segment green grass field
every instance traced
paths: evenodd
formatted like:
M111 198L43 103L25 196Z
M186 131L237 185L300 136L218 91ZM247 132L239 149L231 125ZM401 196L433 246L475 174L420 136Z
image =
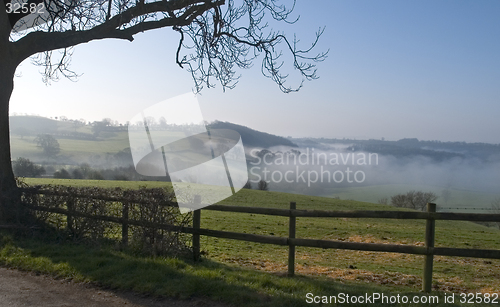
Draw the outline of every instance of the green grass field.
M61 151L60 156L80 163L84 162L88 162L90 157L97 155L114 154L130 146L129 143L127 132L116 132L111 135L95 140L83 140L57 137ZM22 157L31 159L35 161L44 161L48 159L43 154L41 150L34 141L35 136L26 136L22 137L15 135L11 135L11 150L13 158Z
M94 248L66 243L51 243L0 235L0 262L11 266L122 289L130 289L142 293L180 297L203 296L241 306L311 306L305 302L305 295L309 292L321 295L329 295L342 292L358 295L375 292L416 295L420 290L423 262L423 256L400 254L296 247L296 278L283 277L287 270L288 247L215 238L202 236L201 245L204 254L202 263L195 263L184 259L145 258L109 247ZM331 188L321 197L251 190L243 190L219 203L224 205L287 208L293 200L299 209L344 210L402 210L376 203L379 199L412 190L430 191L442 196L442 187L391 184L377 186L338 188ZM355 242L423 245L426 221L366 219L297 218L297 237ZM500 260L438 256L434 261L434 282L438 291L500 293ZM288 218L281 217L202 210L201 228L286 237L288 233ZM469 222L455 221L436 221L436 246L467 248L500 249L500 230ZM107 133L95 141L58 138L61 147L60 160L86 162L96 157L116 153L129 146L127 132ZM28 184L58 184L78 186L96 186L108 188L171 187L168 182L148 182L43 179L25 179ZM441 196L436 202L438 207L487 207L499 195L450 188L451 196L447 202ZM39 161L46 160L33 141L34 137L11 135L13 157L24 157ZM60 122L60 129L91 134L90 127L74 128L67 123ZM395 306L424 306L421 304L395 304ZM431 306L455 306L451 304L432 304ZM476 213L488 213L488 211L468 211Z
M84 140L56 137L60 145L61 151L57 159L50 159L44 156L41 149L37 147L34 141L35 135L21 137L15 133L11 134L11 149L13 159L20 157L28 158L36 162L44 161L56 164L61 161L61 165L56 165L56 169L62 166L85 163L102 165L106 165L106 155L113 155L130 146L128 132L122 131L118 132L102 132L96 140ZM324 197L338 197L345 200L349 199L366 202L375 203L380 199L385 197L389 198L397 193L405 193L411 190L420 190L434 193L440 197L435 202L442 208L489 208L493 200L500 198L500 193L495 194L468 190L449 189L450 197L447 201L441 196L446 187L427 186L423 185L419 186L403 184L387 184L361 187L332 188L320 195ZM74 126L72 122L62 121L55 121L44 118L21 117L17 120L35 123L39 123L40 127L53 126L56 132L76 132L92 134L91 126ZM455 209L451 210L445 209L443 211L477 212L489 213L488 211L466 210ZM170 130L167 135L173 136Z
M354 186L343 188L330 188L320 196L333 198L338 197L344 200L353 200L374 203L384 197L390 199L391 196L401 193L405 193L411 190L419 190L429 192L433 192L440 197L435 201L438 205L438 211L442 208L455 208L453 209L442 209L444 211L488 213L487 210L480 211L467 209L468 208L490 208L492 201L496 199L500 198L500 193L495 194L468 190L452 189L448 189L450 193L450 197L447 201L442 197L442 193L445 187L428 186L423 185L419 186L405 184L388 184L359 187ZM71 164L87 162L91 164L96 161L103 162L107 154L113 155L129 146L128 136L126 132L117 132L104 138L97 140L81 140L60 138L58 140L61 146L60 161L72 162ZM30 158L34 161L46 161L47 159L33 141L34 137L26 136L22 138L14 134L11 138L12 154L13 158L20 157ZM57 164L56 160L53 161L49 160Z
M306 301L306 296L310 293L317 296L370 296L376 293L389 297L404 296L420 299L428 296L421 293L403 288L395 289L373 283L360 283L347 280L340 282L327 277L299 275L292 278L285 277L281 274L274 274L210 259L195 263L189 260L158 257L150 258L141 257L109 248L95 248L67 243L46 243L35 240L25 240L14 239L0 232L0 262L11 267L52 275L56 278L96 284L108 288L120 290L131 290L137 293L161 297L166 296L187 299L192 297L205 298L230 304L234 306L261 307L288 307L311 306ZM390 306L467 306L467 304L444 304L443 299L444 293L432 293L431 295L440 301L435 304L397 303ZM377 301L372 306L387 306L387 304ZM369 306L364 304L348 304L348 306ZM477 304L476 306L490 306Z
M420 289L423 263L423 257L414 255L341 250L329 250L297 247L297 272L306 276L321 276L340 281L351 280L361 283L373 282L397 289L416 291ZM425 221L419 220L359 219L297 218L297 238L329 239L354 242L385 243L424 245ZM434 278L440 290L449 290L500 291L500 261L494 260L435 256L434 271ZM286 271L287 257L287 248L270 245L207 237L202 237L201 243L207 259L218 262L247 267L264 271L282 273ZM288 208L290 201L296 201L298 209L347 210L402 210L384 205L356 201L252 190L242 190L235 195L221 202L227 205L284 208ZM221 212L202 210L201 228L286 237L288 232L288 219L283 217ZM467 248L500 249L500 231L470 222L456 221L436 221L436 246ZM166 182L126 182L108 181L27 179L28 184L60 184L134 188L141 186L154 187L169 186Z
M455 211L477 213L488 213L488 211L480 212L466 208L489 208L493 200L500 198L500 194L481 192L468 190L452 189L448 189L450 193L450 197L447 201L442 197L442 193L445 188L443 187L428 186L422 185L418 186L406 184L388 184L384 185L377 185L362 187L332 188L326 193L320 196L329 197L338 197L341 199L351 199L368 202L376 203L382 198L386 197L390 200L391 196L401 193L405 193L412 190L431 192L435 193L439 198L435 201L439 207L446 208L463 208L465 209L443 209L443 211Z

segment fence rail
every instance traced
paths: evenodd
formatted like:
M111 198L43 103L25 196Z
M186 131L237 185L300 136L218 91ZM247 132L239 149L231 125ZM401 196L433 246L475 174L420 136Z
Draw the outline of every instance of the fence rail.
M472 249L441 247L434 247L435 225L435 220L453 220L491 222L500 222L500 214L445 213L436 211L436 205L431 203L427 204L427 212L395 211L333 211L311 210L297 210L295 201L290 203L290 209L267 208L213 205L193 212L193 227L182 227L173 225L129 219L128 210L130 203L142 203L142 200L124 200L112 197L95 199L123 203L122 218L109 216L89 214L71 210L71 204L67 204L67 209L38 206L29 206L30 209L34 210L66 215L68 220L67 227L71 227L71 217L80 217L117 223L122 225L122 244L126 245L128 241L128 227L132 225L192 234L193 254L196 261L200 258L200 235L229 239L285 246L289 246L288 269L288 275L293 277L295 269L295 247L298 246L328 249L343 249L365 251L401 253L424 255L424 261L422 291L430 292L432 287L432 281L433 259L434 255L500 259L500 250ZM392 219L426 219L425 246L417 246L394 244L365 243L312 239L296 238L296 221L297 217L331 218L369 218ZM288 237L281 237L214 230L201 228L201 210L221 211L226 212L259 214L289 217L289 232ZM42 194L76 197L70 194L48 192L38 193ZM78 195L77 197L93 199L84 195Z
M201 210L207 210L233 212L258 214L279 216L290 217L288 216L303 217L319 217L342 218L371 218L394 219L412 219L455 220L469 221L492 222L496 222L500 221L500 214L486 214L464 213L436 212L391 211L374 211L366 210L344 211L305 210L268 208L250 207L219 205L212 205Z

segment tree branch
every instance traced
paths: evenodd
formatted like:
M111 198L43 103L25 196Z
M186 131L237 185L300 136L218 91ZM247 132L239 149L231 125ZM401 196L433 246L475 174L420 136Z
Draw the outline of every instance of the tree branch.
M51 54L53 50L68 48L95 40L110 38L121 39L132 41L136 33L167 27L171 27L181 35L175 56L176 63L182 67L187 67L193 78L197 91L201 90L203 86L212 87L211 78L217 79L224 88L233 88L239 78L236 74L236 69L248 69L259 54L263 54L261 68L263 75L273 80L284 93L300 90L304 80L317 79L315 62L325 60L327 52L309 56L323 32L321 28L316 34L316 38L309 48L299 50L297 38L289 39L281 32L269 31L265 15L270 15L274 20L289 23L293 23L299 20L290 18L292 10L286 7L278 0L245 0L235 6L236 0L154 0L148 2L141 0L81 0L77 1L49 0L47 4L49 13L48 22L39 26L37 32L29 32L17 41L9 43L7 37L7 52L19 63L28 57L38 53L45 53L38 64L46 67L45 75L47 80L56 80L58 72L66 76L77 76L67 68L69 63L64 57L69 57L71 53L63 53L63 58L53 59ZM299 71L302 81L298 87L291 87L286 84L288 73L283 67L282 52L291 53L291 69ZM60 65L53 65L52 60L59 61ZM182 50L193 50L187 54L183 54ZM33 3L42 0L28 0Z
M153 13L163 12L172 8L176 10L183 7L178 3L191 4L201 2L197 0L182 0L175 2L158 2L146 4L141 3L113 17L104 23L89 30L80 31L70 30L62 32L45 32L39 31L30 33L18 41L14 43L17 52L19 64L25 59L37 53L47 51L70 47L96 40L109 38L122 39L133 41L133 35L142 32L165 27L180 26L185 26L189 24L197 17L203 14L204 12L224 3L224 1L208 2L203 2L203 4L190 6L183 14L178 17L167 17L156 21L142 22L128 28L122 29L118 28L129 23L134 19L142 15Z

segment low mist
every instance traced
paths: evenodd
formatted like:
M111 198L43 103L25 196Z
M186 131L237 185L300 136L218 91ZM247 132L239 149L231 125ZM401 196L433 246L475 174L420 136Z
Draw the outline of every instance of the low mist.
M421 155L414 155L406 157L398 157L362 151L352 151L351 147L345 144L329 144L319 149L312 147L273 147L268 150L252 149L248 151L250 178L253 185L261 179L268 181L271 190L312 195L344 198L341 195L349 195L350 199L375 202L380 198L387 197L390 203L390 197L398 193L404 193L410 190L420 190L433 192L440 198L436 201L444 207L479 208L489 208L492 200L500 196L500 162L496 159L481 159L470 157L455 157L440 161ZM371 195L363 195L365 189L373 187ZM451 196L444 197L445 193Z

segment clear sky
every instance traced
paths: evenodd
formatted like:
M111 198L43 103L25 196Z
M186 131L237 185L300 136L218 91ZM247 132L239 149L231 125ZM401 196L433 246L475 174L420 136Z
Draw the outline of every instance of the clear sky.
M396 140L407 137L432 140L500 143L500 0L466 1L417 1L297 0L296 14L302 16L295 26L282 25L282 29L291 36L295 31L305 47L312 41L315 31L321 26L327 26L318 46L318 51L330 50L328 60L318 64L319 80L307 82L299 93L283 94L271 80L260 75L260 63L256 62L252 69L241 71L242 77L237 87L223 93L221 86L202 91L199 99L205 119L228 121L281 136L374 139ZM77 82L62 80L47 87L41 81L40 68L26 61L20 66L11 103L11 113L34 114L48 117L63 116L73 119L100 120L107 117L124 123L143 109L168 98L190 92L194 86L189 73L174 64L178 34L169 28L137 35L134 42L111 40L93 42L75 47L71 68L82 75Z

